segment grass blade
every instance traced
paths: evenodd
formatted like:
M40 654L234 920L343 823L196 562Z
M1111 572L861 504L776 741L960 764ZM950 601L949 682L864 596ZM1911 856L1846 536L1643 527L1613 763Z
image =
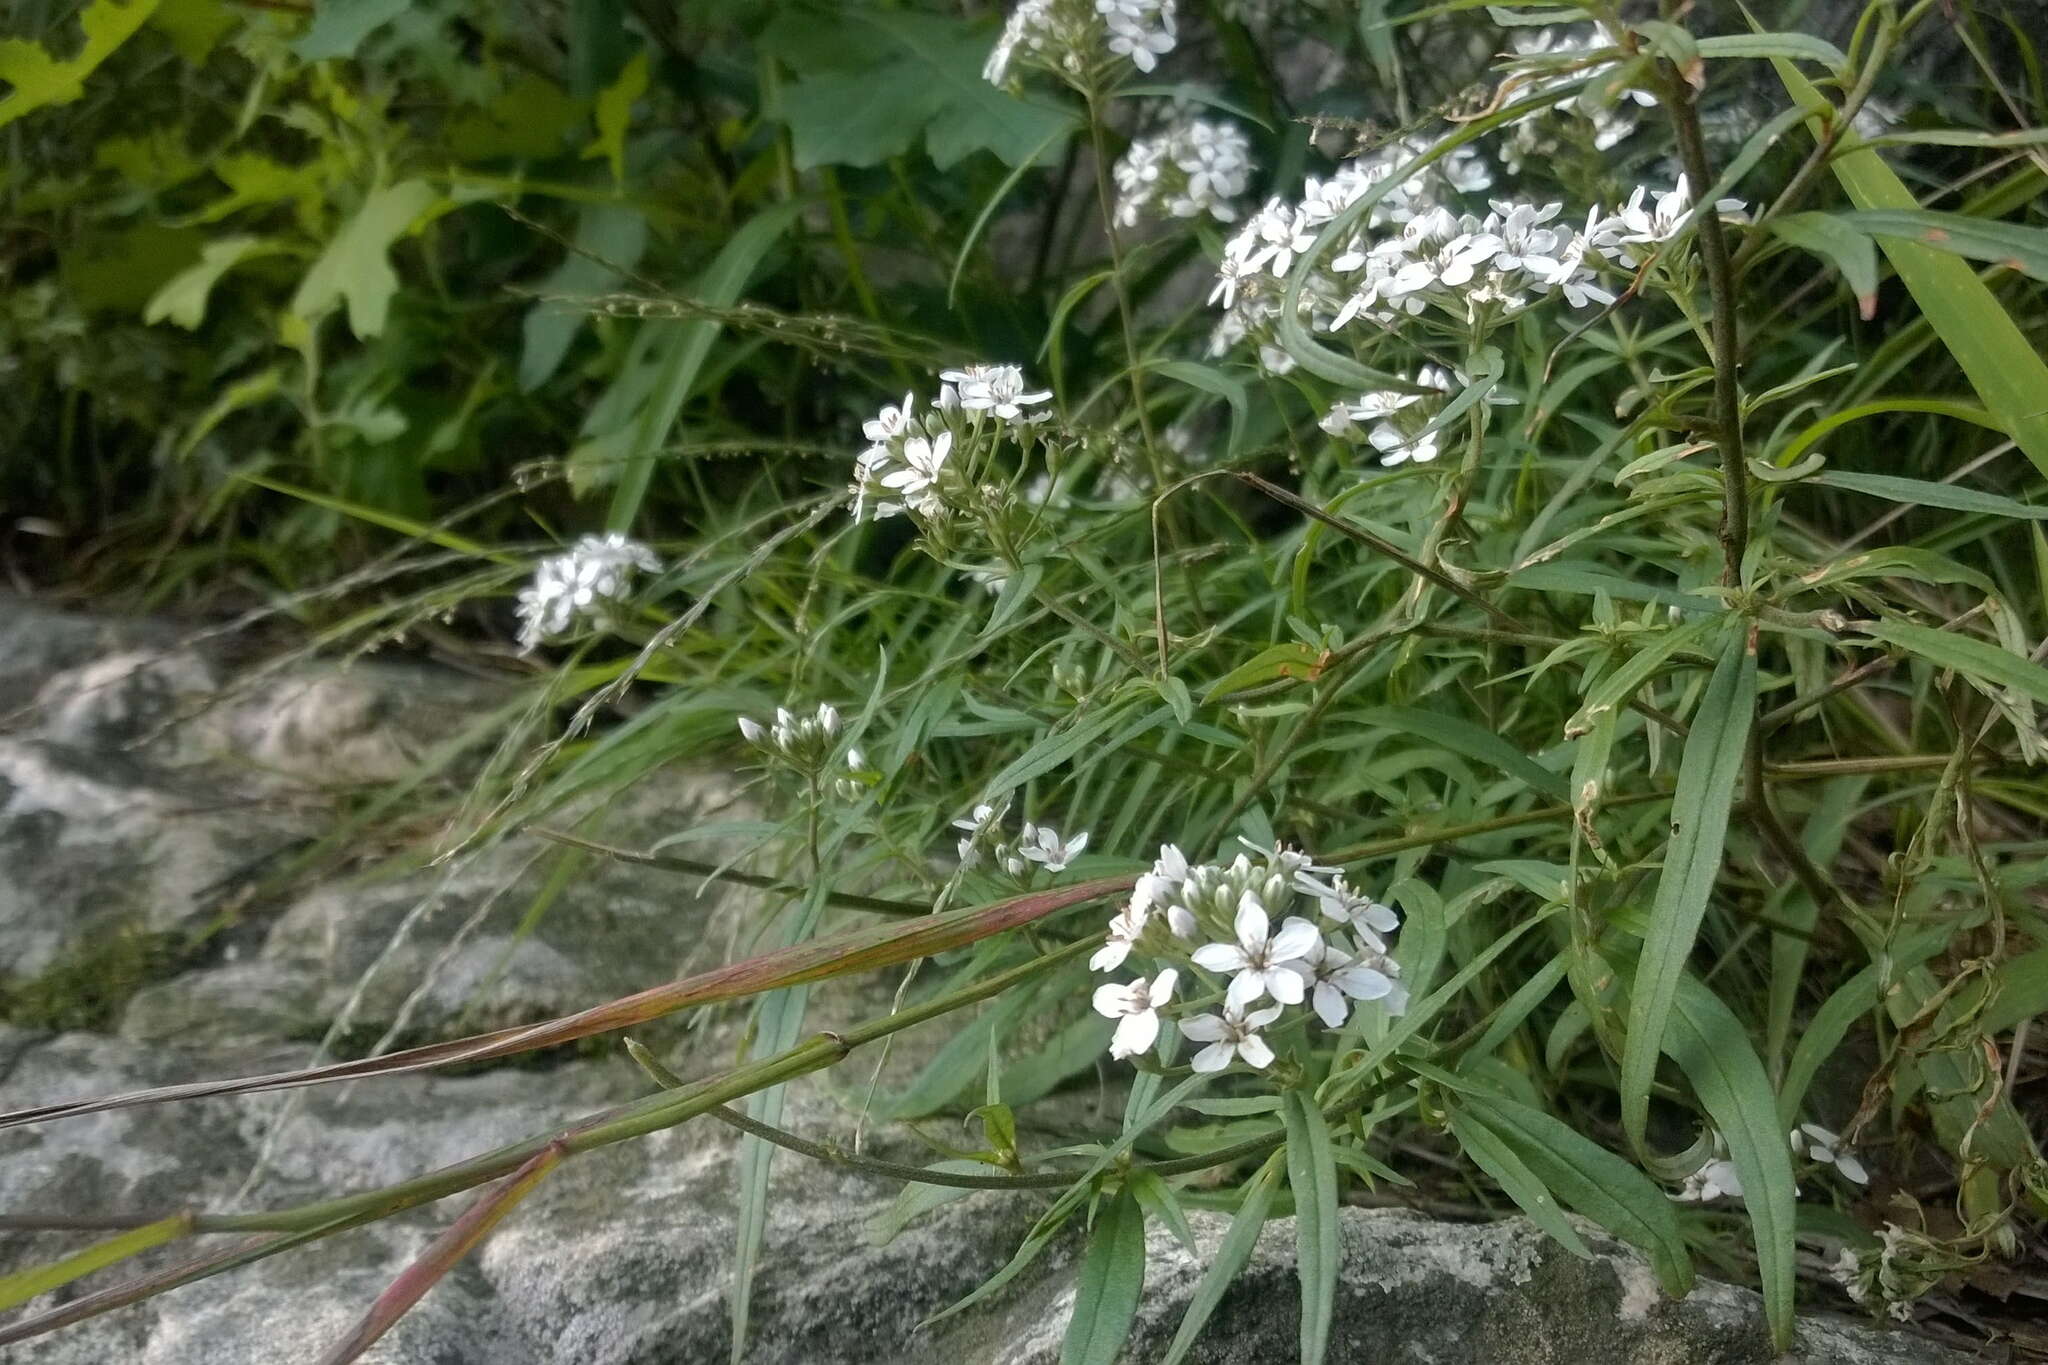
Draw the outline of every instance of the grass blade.
M362 1355L495 1228L500 1221L559 1163L565 1150L558 1144L545 1149L477 1201L417 1257L379 1297L354 1329L321 1357L320 1365L346 1365Z

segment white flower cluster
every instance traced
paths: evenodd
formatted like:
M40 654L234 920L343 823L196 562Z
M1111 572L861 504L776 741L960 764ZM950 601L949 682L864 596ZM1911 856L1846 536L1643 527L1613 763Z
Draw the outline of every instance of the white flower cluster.
M1176 42L1175 0L1021 0L1008 18L1005 28L983 69L983 78L997 85L1007 83L1013 66L1036 67L1075 81L1085 78L1104 58L1128 58L1139 71L1150 72L1156 67L1158 57L1172 50Z
M1447 176L1422 177L1417 190L1401 184L1368 209L1363 221L1304 280L1300 298L1303 321L1320 332L1338 333L1361 319L1390 331L1417 317L1439 323L1447 334L1461 338L1505 322L1547 295L1561 297L1573 308L1616 302L1588 260L1597 258L1634 270L1645 252L1676 237L1693 215L1692 190L1683 176L1672 190L1654 194L1641 185L1611 216L1593 208L1579 232L1555 224L1564 205L1494 199L1484 218L1430 201ZM1259 340L1261 364L1276 374L1292 369L1293 361L1272 341L1288 274L1325 225L1392 172L1384 153L1379 159L1351 164L1327 181L1310 180L1299 205L1275 199L1250 218L1226 246L1210 301L1227 310L1210 341L1211 354L1221 356L1248 336ZM1741 201L1721 200L1715 211L1740 216Z
M1722 1197L1741 1197L1744 1192L1738 1171L1729 1157L1724 1138L1717 1132L1712 1135L1711 1149L1707 1158L1696 1171L1685 1177L1680 1190L1671 1197L1678 1202L1711 1202Z
M999 802L978 804L969 817L953 822L953 827L964 832L958 842L959 861L964 869L979 865L986 850L993 865L1017 880L1027 880L1034 867L1042 867L1047 873L1060 873L1087 848L1090 835L1084 831L1064 840L1054 827L1024 821L1020 835L1014 842L1003 837L1001 827L1008 810L1007 799Z
M1336 438L1355 441L1363 437L1379 454L1383 465L1391 468L1406 462L1428 463L1441 454L1440 431L1432 425L1452 393L1470 383L1463 373L1427 364L1410 378L1411 390L1378 390L1347 402L1339 401L1320 420L1321 429ZM1485 400L1489 405L1514 403L1513 397L1490 392Z
M1220 222L1233 222L1238 215L1232 200L1246 192L1252 168L1248 138L1233 124L1197 117L1179 118L1161 133L1134 141L1112 171L1119 195L1114 215L1119 226L1132 227L1147 218L1194 218L1206 213Z
M583 537L567 552L540 561L531 581L518 595L521 647L529 651L548 638L566 634L581 621L601 623L612 606L629 595L636 572L659 573L662 561L647 547L616 532Z
M869 510L877 520L911 510L928 519L942 519L956 509L967 478L950 458L957 446L982 436L994 420L1013 430L1030 426L1047 415L1033 410L1052 398L1050 391L1031 391L1019 367L1006 365L976 365L942 372L939 399L920 413L913 395L906 393L900 405L886 406L862 428L871 445L856 459L855 518Z
M1633 110L1621 104L1611 106L1579 100L1570 100L1518 119L1502 145L1502 162L1518 173L1539 165L1565 149L1565 134L1576 132L1580 141L1590 140L1595 151L1607 152L1635 132L1639 121ZM1615 48L1614 37L1597 24L1587 28L1518 30L1511 40L1517 69L1539 73L1527 86L1532 91L1551 89L1586 68L1595 52ZM1655 96L1647 90L1632 88L1624 93L1627 103L1639 106L1655 105Z
M773 723L767 727L748 717L739 717L738 726L745 739L757 748L800 771L814 773L822 770L829 760L841 728L841 719L835 707L821 702L811 716L796 715L784 708L777 709ZM849 768L865 767L850 761L859 755L855 751L849 755Z
M1114 918L1090 964L1096 971L1115 971L1135 951L1179 960L1216 978L1227 978L1219 1012L1197 1014L1178 1021L1183 1036L1206 1045L1191 1060L1197 1073L1219 1072L1240 1060L1256 1070L1269 1066L1276 1056L1262 1034L1291 1007L1306 1005L1331 1029L1342 1027L1355 1001L1377 1001L1390 1016L1404 1012L1408 997L1383 937L1400 924L1394 911L1355 892L1333 868L1317 866L1306 854L1277 847L1238 854L1230 864L1191 865L1179 848L1168 844ZM1161 1012L1170 1002L1182 971L1169 966L1152 977L1098 987L1093 1002L1098 1013L1119 1020L1109 1048L1119 1060L1149 1052L1159 1032ZM1287 913L1302 899L1313 904L1312 918Z

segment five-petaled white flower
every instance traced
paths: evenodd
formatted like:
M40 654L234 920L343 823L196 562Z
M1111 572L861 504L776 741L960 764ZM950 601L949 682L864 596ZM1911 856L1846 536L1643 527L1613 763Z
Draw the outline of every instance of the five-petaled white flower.
M1159 1010L1170 1002L1178 975L1176 969L1166 968L1149 982L1141 977L1125 985L1106 983L1094 992L1093 1007L1101 1015L1119 1020L1112 1038L1111 1058L1122 1059L1142 1054L1150 1050L1157 1038L1160 1025Z
M1354 958L1325 941L1304 961L1310 987L1310 1002L1317 1015L1331 1028L1341 1027L1349 1013L1348 999L1367 1001L1385 999L1397 989L1396 984L1387 974L1364 960Z
M1802 1122L1789 1133L1789 1140L1793 1152L1821 1164L1832 1164L1844 1178L1859 1185L1868 1183L1869 1175L1867 1169L1851 1149L1844 1145L1839 1135L1817 1124Z
M901 455L903 466L882 476L883 485L913 499L925 494L937 481L952 447L952 431L942 431L935 440L920 436L908 438L903 443Z
M1234 923L1237 943L1207 943L1191 955L1195 964L1215 973L1235 973L1226 993L1226 1006L1241 1011L1255 1000L1267 995L1283 1004L1299 1004L1305 996L1302 961L1321 939L1318 930L1307 920L1289 916L1276 933L1271 932L1267 911L1249 891L1240 900Z
M1399 916L1392 908L1374 901L1354 890L1340 873L1325 881L1299 872L1293 882L1295 889L1316 899L1321 913L1325 918L1351 927L1379 951L1384 951L1385 945L1380 935L1392 932L1399 927Z
M869 441L880 444L906 433L914 414L914 395L907 392L900 406L884 406L876 417L863 423L863 433Z
M1258 1032L1279 1017L1283 1008L1278 1004L1246 1014L1242 1007L1226 1003L1223 1015L1203 1014L1181 1020L1181 1033L1190 1040L1210 1044L1194 1056L1191 1063L1193 1071L1203 1074L1223 1071L1238 1057L1256 1069L1263 1069L1274 1061L1274 1052Z
M1055 873L1063 871L1087 846L1089 835L1085 831L1064 842L1052 826L1037 825L1027 821L1024 825L1017 852L1023 859L1043 865L1047 871Z

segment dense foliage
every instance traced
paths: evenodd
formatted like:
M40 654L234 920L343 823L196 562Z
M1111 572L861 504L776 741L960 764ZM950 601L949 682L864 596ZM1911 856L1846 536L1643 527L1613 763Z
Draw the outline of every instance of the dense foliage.
M597 1035L681 1006L751 996L754 1061L688 1086L643 1054L658 1091L629 1112L398 1187L291 1212L205 1215L201 1228L323 1232L501 1178L349 1343L358 1351L559 1160L709 1111L743 1127L734 1354L765 1224L784 1081L956 1010L954 1040L873 1121L972 1113L987 1141L909 1177L895 1225L971 1188L1056 1191L1013 1268L1072 1226L1088 1236L1067 1360L1111 1360L1140 1301L1147 1220L1184 1232L1186 1205L1234 1219L1170 1355L1187 1351L1285 1189L1298 1236L1306 1361L1327 1345L1341 1200L1428 1184L1446 1200L1523 1212L1581 1251L1567 1208L1642 1249L1673 1294L1705 1263L1760 1286L1781 1346L1802 1293L1906 1321L1973 1323L1972 1284L2041 1247L2043 1087L2031 1016L2048 1001L2041 713L2048 699L2045 93L2027 3L1670 6L1026 0L1007 15L899 5L416 4L97 0L0 49L10 161L6 226L9 494L51 572L198 601L257 600L354 649L439 631L527 662L518 699L454 738L406 800L444 817L450 849L570 818L601 847L604 795L680 759L749 766L766 820L676 831L652 863L722 877L690 844L739 837L784 900L745 968L517 1036L392 1056L369 1070L476 1060ZM803 981L930 958L891 1013L850 1034L808 1036ZM1018 1112L1098 1076L1116 1086L1123 1123L1032 1151Z

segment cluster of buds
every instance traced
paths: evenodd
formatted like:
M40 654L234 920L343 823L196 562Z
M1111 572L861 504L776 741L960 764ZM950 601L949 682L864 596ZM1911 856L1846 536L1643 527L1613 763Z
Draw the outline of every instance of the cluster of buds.
M743 736L751 745L801 773L815 775L824 772L831 762L841 728L841 719L835 707L821 702L811 716L796 715L785 708L778 708L773 723L766 726L748 717L739 717L738 726ZM858 756L858 750L848 754L849 761Z
M1404 1012L1408 996L1383 936L1399 926L1398 914L1352 889L1336 869L1318 865L1306 854L1276 846L1239 854L1229 863L1191 864L1177 846L1167 845L1114 918L1090 966L1099 971L1117 970L1133 953L1178 962L1153 976L1098 988L1093 1002L1097 1011L1118 1021L1109 1050L1118 1059L1149 1053L1184 971L1222 984L1220 1011L1180 1018L1179 1029L1187 1039L1208 1044L1191 1059L1196 1072L1218 1072L1240 1061L1255 1070L1270 1066L1275 1056L1263 1033L1291 1008L1304 1007L1331 1030L1344 1026L1356 1002L1375 1002L1389 1016Z

